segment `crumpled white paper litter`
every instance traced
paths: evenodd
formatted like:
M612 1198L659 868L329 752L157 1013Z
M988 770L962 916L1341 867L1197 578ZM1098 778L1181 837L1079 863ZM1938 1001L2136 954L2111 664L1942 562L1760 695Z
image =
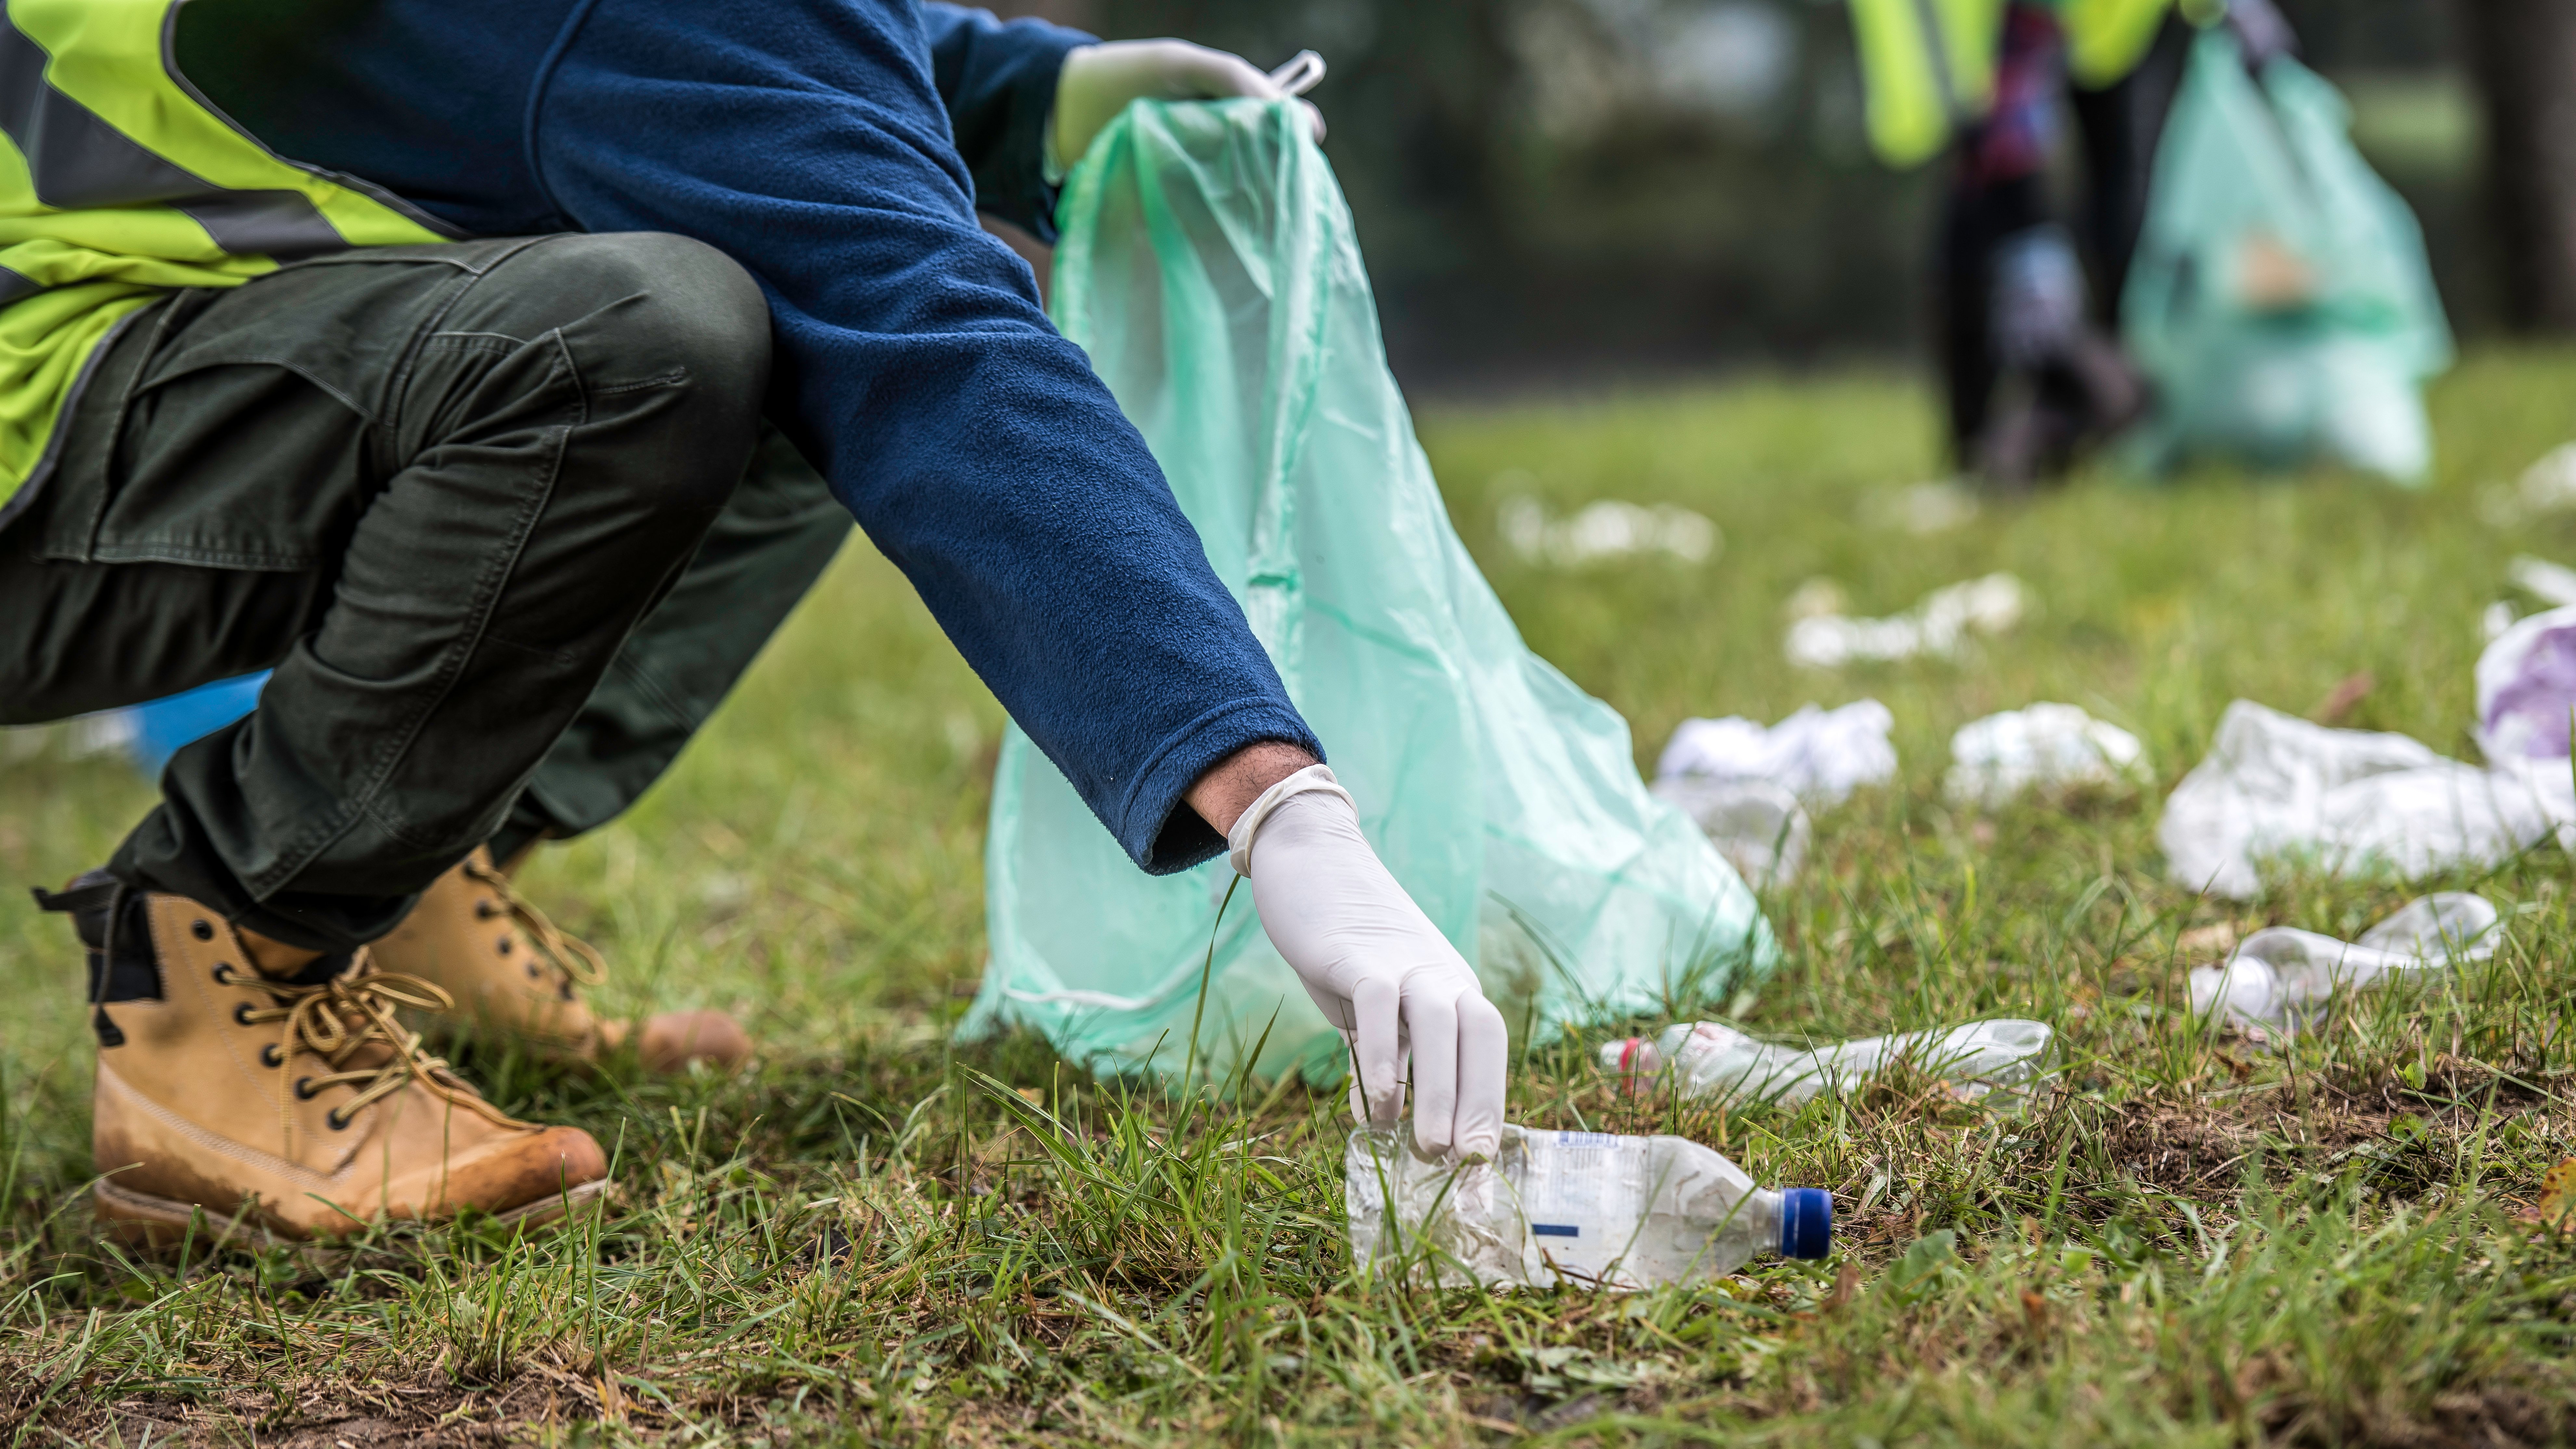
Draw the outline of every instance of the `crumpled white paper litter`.
M1855 662L1899 660L1924 655L1955 656L1972 635L2006 633L2020 622L2028 607L2027 589L2012 574L1999 572L1937 589L1907 613L1887 618L1852 618L1833 613L1797 618L1789 626L1784 647L1789 662L1803 667L1834 668Z
M2209 754L2171 793L2157 831L2170 879L2226 899L2249 899L2260 892L2259 866L2272 858L2298 860L2337 875L2385 875L2407 880L2455 865L2493 863L2557 833L2563 846L2576 838L2576 792L2565 760L2502 760L2485 769L2447 758L2404 734L2330 729L2239 699L2223 715Z
M1891 711L1877 699L1862 699L1828 711L1811 702L1771 727L1738 715L1719 719L1686 719L1676 728L1657 763L1658 782L1682 777L1771 781L1816 807L1838 804L1855 789L1892 780L1899 760L1890 737L1895 721Z
M2000 804L2028 790L2111 783L2143 775L2143 749L2135 736L2072 705L2044 702L1982 718L1958 729L1952 740L1953 763L1944 787L1951 800L1963 803Z

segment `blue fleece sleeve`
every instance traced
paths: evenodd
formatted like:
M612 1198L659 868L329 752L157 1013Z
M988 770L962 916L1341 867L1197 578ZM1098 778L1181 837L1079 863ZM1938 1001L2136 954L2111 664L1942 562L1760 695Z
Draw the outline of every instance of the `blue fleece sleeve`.
M975 205L1052 243L1057 236L1054 220L1057 188L1046 181L1042 147L1063 60L1069 51L1097 41L1083 32L1025 18L1003 23L989 12L933 1L921 7L935 86L948 113L957 151L969 171Z
M1244 745L1277 738L1320 750L1179 509L1155 461L1082 355L1042 315L1029 269L974 222L970 183L937 91L920 11L896 0L599 0L563 38L532 113L539 175L559 209L588 231L657 230L703 239L741 261L767 293L777 340L770 411L920 595L963 655L1141 867L1162 873L1207 859L1223 842L1180 798L1203 770Z

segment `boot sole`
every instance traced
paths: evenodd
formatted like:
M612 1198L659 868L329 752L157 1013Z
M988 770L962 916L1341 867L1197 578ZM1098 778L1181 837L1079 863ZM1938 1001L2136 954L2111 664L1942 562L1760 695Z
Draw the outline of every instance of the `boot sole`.
M236 1223L201 1206L144 1194L102 1179L93 1189L93 1213L119 1242L158 1250L178 1246L192 1229L214 1228L214 1237L203 1240L209 1249L236 1242L259 1247L311 1247L329 1240L288 1237L247 1219ZM602 1178L492 1216L495 1222L505 1226L539 1226L599 1205L612 1189L612 1182Z

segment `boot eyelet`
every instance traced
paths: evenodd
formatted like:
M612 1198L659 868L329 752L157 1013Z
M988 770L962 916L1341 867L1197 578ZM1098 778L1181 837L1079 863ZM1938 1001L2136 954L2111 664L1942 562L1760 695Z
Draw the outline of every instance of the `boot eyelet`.
M211 922L200 918L191 924L191 931L195 938L201 941L212 941L216 934Z
M333 1109L325 1113L325 1121L333 1131L345 1130L350 1124L350 1120L342 1116L338 1109Z
M477 900L475 907L476 919L487 920L499 915L499 907L490 900Z
M235 1023L244 1026L253 1025L248 1019L248 1015L252 1009L247 1002L237 1003L232 1015Z
M527 976L531 979L538 979L541 975L541 969L533 960L525 967Z
M513 940L506 935L497 942L498 953L504 956L511 954L513 947Z
M230 985L234 979L232 969L228 963L219 963L213 968L212 977L216 985Z
M275 1043L263 1045L260 1055L260 1060L263 1066L274 1068L281 1066L284 1060Z
M299 1101L309 1101L314 1097L315 1093L311 1086L311 1077L301 1077L296 1080L293 1088L294 1094Z

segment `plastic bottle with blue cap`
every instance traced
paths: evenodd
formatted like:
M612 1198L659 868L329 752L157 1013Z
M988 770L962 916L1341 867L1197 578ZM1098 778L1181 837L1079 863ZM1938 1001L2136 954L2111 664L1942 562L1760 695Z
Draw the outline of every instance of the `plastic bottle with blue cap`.
M1413 1271L1443 1283L1628 1290L1723 1277L1759 1256L1820 1259L1831 1251L1832 1197L1822 1188L1762 1188L1736 1164L1704 1145L1679 1137L1535 1131L1507 1124L1494 1162L1425 1163L1412 1150L1409 1131L1355 1131L1346 1150L1346 1200L1354 1260L1376 1271Z

